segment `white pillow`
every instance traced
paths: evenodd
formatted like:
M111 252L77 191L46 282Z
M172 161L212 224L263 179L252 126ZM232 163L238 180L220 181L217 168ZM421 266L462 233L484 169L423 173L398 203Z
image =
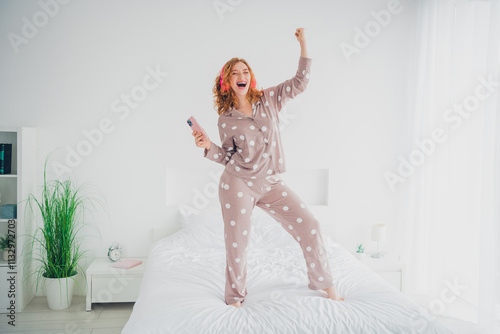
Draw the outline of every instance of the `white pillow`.
M191 240L196 245L208 247L216 247L214 248L224 247L224 226L221 214L199 213L201 214L188 214L190 215L181 214L181 221L182 231L187 234Z
M264 248L293 247L297 242L274 218L263 212L259 213L254 210L251 219L250 241L249 248ZM181 221L183 229L188 234L200 245L210 247L224 247L224 224L221 212L217 214L201 213L199 214L181 215Z
M258 215L252 218L251 244L259 248L278 248L294 246L297 241L287 232L284 227L269 215L265 214L263 215Z

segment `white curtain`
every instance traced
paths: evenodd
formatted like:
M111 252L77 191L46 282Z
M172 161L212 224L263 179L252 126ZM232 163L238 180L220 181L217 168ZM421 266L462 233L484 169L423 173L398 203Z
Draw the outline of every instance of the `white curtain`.
M411 137L411 144L405 158L413 172L406 174L399 190L407 195L408 215L405 220L405 235L403 255L407 263L407 293L411 294L433 314L476 323L494 333L499 329L500 265L499 237L500 173L499 143L500 131L498 114L499 70L500 11L499 0L481 1L421 0L413 3L417 14L415 45L409 84L410 90L409 106L413 120Z

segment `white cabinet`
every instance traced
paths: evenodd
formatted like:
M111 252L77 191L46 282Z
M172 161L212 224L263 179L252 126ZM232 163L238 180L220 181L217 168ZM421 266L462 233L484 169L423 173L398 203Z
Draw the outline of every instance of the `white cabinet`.
M34 229L33 217L30 208L26 209L26 201L28 194L36 192L36 129L29 127L14 127L10 128L0 127L0 143L12 143L12 166L11 174L0 175L0 205L11 204L17 204L17 220L0 219L0 235L13 234L16 240L15 257L9 261L4 261L0 255L0 301L0 313L7 313L6 305L15 304L15 312L19 312L24 309L34 296L30 265L31 247L31 240L28 235L33 235Z
M401 260L395 256L386 254L383 258L371 258L372 253L368 253L365 258L359 261L375 272L387 282L398 290L404 293L405 291L405 267Z
M111 267L113 263L107 258L95 258L86 271L87 287L86 310L91 312L92 303L130 302L135 302L137 298L145 267L146 258L137 258L137 260L142 260L143 263L135 267L128 269L120 269Z

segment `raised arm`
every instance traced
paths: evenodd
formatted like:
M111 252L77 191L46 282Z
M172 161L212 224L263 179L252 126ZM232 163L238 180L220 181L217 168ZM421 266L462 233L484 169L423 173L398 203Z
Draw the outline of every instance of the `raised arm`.
M296 36L301 48L301 52L298 64L298 68L294 77L285 81L282 83L264 90L264 94L267 101L279 113L287 100L293 99L297 95L305 91L309 81L312 59L307 57L308 55L305 37L304 28L298 28L295 33Z
M309 58L308 56L306 43L305 32L305 28L297 28L295 35L296 36L301 48L301 53L300 57Z

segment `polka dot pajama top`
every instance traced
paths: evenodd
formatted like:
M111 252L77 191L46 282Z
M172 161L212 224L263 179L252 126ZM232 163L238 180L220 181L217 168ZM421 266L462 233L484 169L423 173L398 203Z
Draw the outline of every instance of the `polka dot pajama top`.
M255 206L259 207L274 218L300 244L306 262L309 281L308 287L315 290L324 289L333 286L331 271L321 233L319 223L297 194L287 186L280 176L286 169L280 134L278 114L286 103L305 90L309 80L312 58L299 57L297 72L294 77L276 86L265 89L262 98L253 105L253 116L246 115L234 108L227 110L219 116L218 124L221 146L211 142L210 150L204 149L204 157L226 166L219 183L219 195L224 223L226 254L226 270L225 301L227 305L239 301L243 302L247 294L246 283L246 259L251 228L250 217Z

